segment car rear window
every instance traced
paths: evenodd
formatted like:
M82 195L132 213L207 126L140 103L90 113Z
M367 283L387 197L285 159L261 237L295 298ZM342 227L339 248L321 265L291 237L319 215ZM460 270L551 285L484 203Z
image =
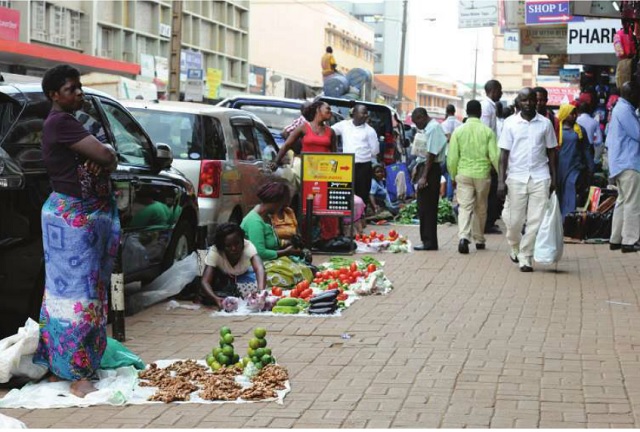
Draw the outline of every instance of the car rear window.
M129 108L130 111L147 132L155 143L165 143L171 146L175 159L191 160L212 159L217 150L221 137L208 137L205 145L203 120L195 114L159 111L141 108ZM211 128L215 133L215 128L206 127L209 135Z
M301 115L299 108L294 108L278 107L243 104L235 107L251 112L262 120L268 128L280 131L289 125Z

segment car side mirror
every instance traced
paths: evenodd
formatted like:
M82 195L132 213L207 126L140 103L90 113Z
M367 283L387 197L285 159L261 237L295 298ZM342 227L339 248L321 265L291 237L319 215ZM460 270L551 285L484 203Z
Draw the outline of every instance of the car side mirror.
M171 167L173 160L173 155L171 147L165 143L155 143L156 151L156 164L160 170L167 169Z

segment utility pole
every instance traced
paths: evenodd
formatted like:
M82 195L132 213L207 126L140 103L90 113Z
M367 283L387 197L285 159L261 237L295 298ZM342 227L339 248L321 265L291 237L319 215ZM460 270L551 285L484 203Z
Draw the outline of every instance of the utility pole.
M403 0L403 15L401 31L402 31L401 42L400 58L399 71L399 76L397 96L397 107L402 103L404 94L403 92L404 80L404 74L405 52L406 44L407 22L407 14L408 0Z
M476 100L477 88L477 72L478 52L478 35L476 32L476 41L475 54L474 75L473 85L472 96L472 100Z
M172 0L172 22L170 48L169 77L169 83L168 100L179 101L180 97L180 69L181 43L182 14L183 6L183 0Z

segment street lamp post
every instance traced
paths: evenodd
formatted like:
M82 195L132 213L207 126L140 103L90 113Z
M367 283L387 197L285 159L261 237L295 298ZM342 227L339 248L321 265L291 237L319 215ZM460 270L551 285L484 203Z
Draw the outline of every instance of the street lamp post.
M401 43L400 56L399 73L399 77L397 93L397 105L401 104L403 100L404 71L405 50L406 46L407 20L407 14L408 0L403 0L403 15L401 31Z

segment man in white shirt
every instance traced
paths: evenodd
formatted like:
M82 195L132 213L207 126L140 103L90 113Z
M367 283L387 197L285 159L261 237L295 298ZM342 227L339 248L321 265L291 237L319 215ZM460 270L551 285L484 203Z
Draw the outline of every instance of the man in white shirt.
M507 228L507 240L511 248L510 255L511 260L518 263L521 272L533 272L532 259L536 237L546 208L550 193L555 190L556 178L556 153L557 141L551 121L536 112L536 95L532 88L523 88L516 98L522 112L506 119L498 145L501 150L498 195L506 198L502 218ZM521 231L526 222L524 236Z
M484 87L486 96L481 102L482 114L481 121L495 132L498 140L498 122L497 118L500 100L502 96L502 86L500 82L496 80L488 80ZM497 196L497 187L498 181L497 174L492 168L491 173L491 183L489 195L487 201L487 216L484 229L485 234L502 234L496 223L500 213L500 202Z
M332 128L336 134L342 137L343 149L343 153L355 154L355 194L359 196L365 203L369 202L369 193L371 188L372 178L372 162L381 150L376 131L366 123L369 116L367 107L360 104L354 106L351 120L344 120L332 126Z
M458 127L462 126L462 122L455 117L456 109L454 105L450 104L446 108L446 116L444 120L440 125L447 139L447 143L449 142L452 134ZM453 193L452 180L447 170L446 163L443 163L441 167L442 173L445 179L446 186L445 189L445 195L443 196L451 200L453 199ZM448 143L444 154L448 153Z
M446 108L446 116L445 120L441 124L441 126L448 140L449 140L454 130L461 126L463 124L455 117L456 110L454 105L450 104Z
M578 107L578 117L576 122L586 130L589 143L593 146L594 160L596 163L600 160L602 152L604 148L603 137L599 122L591 116L593 113L590 105L582 101Z

